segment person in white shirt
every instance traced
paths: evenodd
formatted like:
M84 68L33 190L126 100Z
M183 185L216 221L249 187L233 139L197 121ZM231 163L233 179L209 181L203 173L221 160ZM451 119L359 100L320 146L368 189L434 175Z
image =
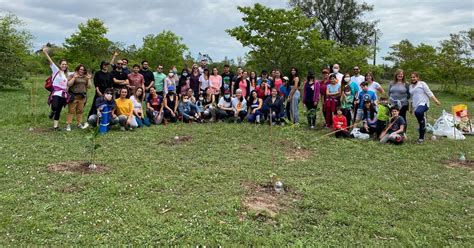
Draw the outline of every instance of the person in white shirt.
M372 72L367 72L365 76L365 81L368 82L368 87L369 91L373 91L374 93L384 95L385 93L384 89L383 89L379 83L374 81L374 78Z
M337 82L339 85L342 83L343 77L344 76L341 72L340 74L340 66L338 64L334 64L332 68L333 74L337 75L336 76Z
M411 108L410 112L413 112L413 110L419 124L419 136L418 143L423 143L424 139L425 131L425 112L427 112L429 108L430 98L435 102L438 106L441 105L440 101L438 100L425 82L419 80L419 72L411 72L411 84L409 87L410 96L411 100Z
M359 66L354 66L353 71L354 74L353 75L351 78L351 82L355 82L357 83L359 87L359 92L360 90L360 84L365 81L365 77L364 76L360 74L360 70Z

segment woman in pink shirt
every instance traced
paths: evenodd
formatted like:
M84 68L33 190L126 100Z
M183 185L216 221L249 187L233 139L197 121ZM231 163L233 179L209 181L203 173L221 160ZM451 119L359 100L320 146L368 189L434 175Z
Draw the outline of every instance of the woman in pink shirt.
M273 88L275 88L280 96L284 96L284 94L280 91L280 87L283 85L282 76L280 70L276 70L275 69L274 82Z
M247 81L248 76L248 72L247 71L243 71L242 75L239 79L238 86L241 91L242 89L242 96L247 99L250 93L250 85L248 79Z
M218 69L214 67L212 71L212 75L209 76L209 86L211 90L211 94L215 95L217 100L218 98L219 100L220 87L221 89L222 82L222 78L218 73Z

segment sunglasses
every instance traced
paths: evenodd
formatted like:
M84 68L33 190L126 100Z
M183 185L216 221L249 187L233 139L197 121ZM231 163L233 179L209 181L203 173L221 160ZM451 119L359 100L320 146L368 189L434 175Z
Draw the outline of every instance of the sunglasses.
M123 63L117 63L117 65L123 65Z

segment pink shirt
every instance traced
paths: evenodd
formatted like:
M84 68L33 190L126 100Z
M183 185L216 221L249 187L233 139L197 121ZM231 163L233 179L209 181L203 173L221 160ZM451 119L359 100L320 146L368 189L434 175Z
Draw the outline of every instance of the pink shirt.
M241 80L239 83L239 89L242 90L242 96L245 98L247 95L246 96L247 92L247 84L246 80Z
M144 76L139 73L131 73L127 75L129 76L128 77L130 86L133 86L134 88L143 87L144 83Z
M222 77L220 75L214 76L215 75L210 75L209 80L211 92L211 94L218 94L222 85Z

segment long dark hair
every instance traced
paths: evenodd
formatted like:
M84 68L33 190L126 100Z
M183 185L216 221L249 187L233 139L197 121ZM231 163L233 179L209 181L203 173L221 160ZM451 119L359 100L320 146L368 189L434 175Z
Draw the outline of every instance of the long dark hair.
M250 93L249 99L249 103L252 104L253 103L255 99L254 99L253 95L254 91L256 94L256 91L254 90L253 89ZM258 99L258 94L257 97L256 99Z
M314 82L315 78L315 75L313 71L309 71L307 77L307 83L308 83L313 80Z
M373 103L374 102L368 102L370 103L369 108L368 110L365 104L365 103L364 101L363 110L364 116L368 115L367 114L367 111L370 111L370 119L373 119L375 116L376 110L375 112L375 107Z
M291 67L289 76L289 81L292 82L293 82L294 78L299 77L299 73L297 68L293 67ZM292 71L295 70L295 74L294 76L291 72Z

